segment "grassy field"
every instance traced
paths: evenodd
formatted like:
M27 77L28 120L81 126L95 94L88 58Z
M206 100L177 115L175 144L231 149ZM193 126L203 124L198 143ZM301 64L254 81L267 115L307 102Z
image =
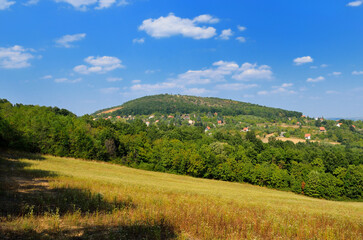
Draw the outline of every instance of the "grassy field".
M4 152L0 154L0 214L0 236L5 239L363 239L363 203L353 202L337 202L310 198L288 192L278 191L246 184L210 180L139 170L105 163L86 161L77 159Z

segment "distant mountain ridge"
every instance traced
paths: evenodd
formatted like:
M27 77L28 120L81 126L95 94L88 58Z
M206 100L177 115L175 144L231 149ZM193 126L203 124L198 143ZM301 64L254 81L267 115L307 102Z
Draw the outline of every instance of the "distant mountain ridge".
M159 94L159 95L146 96L129 101L121 105L97 111L91 115L97 116L100 115L116 116L121 115L147 115L155 113L166 114L177 114L175 113L185 114L194 112L205 113L212 113L216 112L226 116L247 115L251 115L270 118L293 117L300 117L303 113L296 111L292 111L276 108L269 107L243 102L233 100L210 97L201 97L182 95Z

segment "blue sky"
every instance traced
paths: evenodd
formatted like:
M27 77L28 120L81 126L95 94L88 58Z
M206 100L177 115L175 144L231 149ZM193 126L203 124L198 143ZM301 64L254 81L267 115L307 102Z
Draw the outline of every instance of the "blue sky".
M91 113L101 108L111 107L141 96L165 93L220 97L287 109L300 111L310 116L339 117L363 117L363 1L345 0L296 1L278 0L244 1L115 0L0 0L0 98L5 98L14 103L34 104L66 108L79 115Z

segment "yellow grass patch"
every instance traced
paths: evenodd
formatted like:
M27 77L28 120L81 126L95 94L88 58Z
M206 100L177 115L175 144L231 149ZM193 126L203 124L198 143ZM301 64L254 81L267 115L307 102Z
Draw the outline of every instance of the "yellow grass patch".
M193 178L185 176L139 170L106 163L85 161L77 159L45 156L43 160L19 159L22 163L27 164L24 171L38 171L53 172L59 175L44 178L49 181L49 189L75 189L90 192L88 196L96 201L99 193L106 205L102 209L88 213L79 209L58 214L55 212L39 214L34 216L29 214L12 218L3 218L1 230L9 235L29 231L41 237L48 236L70 238L76 236L81 238L110 238L116 235L115 239L282 239L363 239L363 202L337 202L311 198L288 192L279 191L245 184ZM107 206L122 206L109 211Z

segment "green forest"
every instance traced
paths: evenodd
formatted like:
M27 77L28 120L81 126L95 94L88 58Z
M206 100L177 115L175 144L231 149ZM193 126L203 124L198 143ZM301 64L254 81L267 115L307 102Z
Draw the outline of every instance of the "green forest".
M201 118L198 124L191 125L177 124L172 121L163 121L148 126L140 117L121 121L113 121L88 115L78 117L69 111L55 107L45 107L29 105L13 104L4 99L0 101L0 147L45 154L111 162L142 169L194 176L204 178L250 183L256 185L293 192L313 197L337 200L363 200L363 148L358 145L345 144L335 145L307 141L295 144L290 141L281 141L272 136L267 143L263 143L256 135L254 131L243 132L226 129L215 129L212 134L205 131L206 125ZM225 116L235 116L245 114L278 119L282 117L300 117L302 113L270 108L249 104L232 106L229 108L200 102L196 104L186 104L184 109L178 108L174 110L183 113L202 112L206 113L215 112ZM179 102L164 102L158 111L151 112L150 107L143 103L134 108L132 104L119 110L124 114L132 114L173 113L173 109ZM352 137L360 134L353 132ZM196 109L199 103L203 107ZM114 116L121 112L112 112Z
M117 106L113 108L121 108L111 113L112 116L121 115L146 115L155 113L166 114L173 114L178 112L184 114L195 112L202 113L217 112L223 115L235 116L240 115L251 115L270 118L291 117L298 117L302 115L302 112L291 111L275 108L266 107L255 104L247 103L224 99L208 97L200 97L181 95L160 94L160 95L147 96L136 99L125 103L121 106ZM106 109L95 112L95 115L109 109Z

